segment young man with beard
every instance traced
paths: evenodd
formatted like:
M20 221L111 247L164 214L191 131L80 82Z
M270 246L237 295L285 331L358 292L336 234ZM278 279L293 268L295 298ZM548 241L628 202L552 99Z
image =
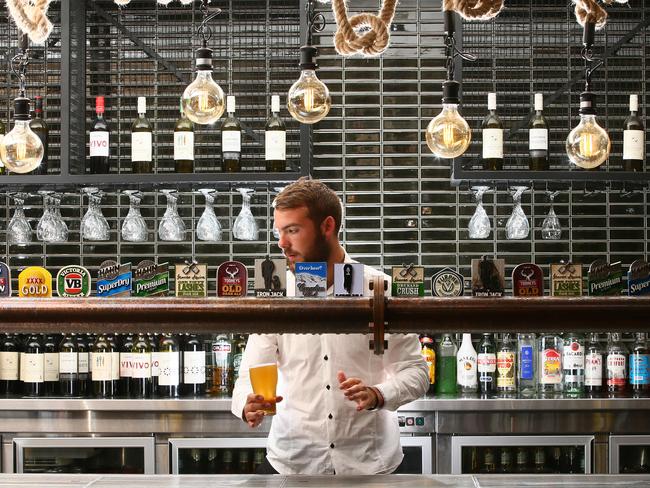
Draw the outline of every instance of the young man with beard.
M265 416L262 409L271 406L262 397L253 395L249 377L249 366L257 364L278 362L278 381L277 413L273 418L267 445L268 455L258 474L385 474L393 472L401 463L403 456L400 444L396 408L425 394L429 385L427 366L420 354L420 345L416 334L387 335L388 347L383 355L376 355L369 348L370 335L360 334L339 335L335 334L252 334L248 341L233 394L232 411L252 428L259 426ZM332 293L335 263L354 263L339 242L338 237L342 216L341 202L335 193L319 181L302 179L284 188L274 202L274 222L280 236L278 244L288 261L291 272L287 276L288 294L294 293L295 283L294 270L296 262L327 262L328 295ZM368 282L376 275L388 276L364 265L364 289L369 295ZM306 316L305 333L310 332Z

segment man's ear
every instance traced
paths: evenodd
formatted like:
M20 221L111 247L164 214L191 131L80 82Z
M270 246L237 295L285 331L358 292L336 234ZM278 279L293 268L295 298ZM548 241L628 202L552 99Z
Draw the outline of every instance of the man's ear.
M328 216L322 221L320 228L322 234L328 239L332 237L335 233L336 224L334 217Z

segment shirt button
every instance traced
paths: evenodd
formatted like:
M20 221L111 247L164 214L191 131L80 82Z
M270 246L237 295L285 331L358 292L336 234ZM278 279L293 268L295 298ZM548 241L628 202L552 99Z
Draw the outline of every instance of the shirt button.
M324 357L325 362L326 361L328 360L328 356L326 354Z
M330 390L331 386L330 388L330 385L326 385L326 389L329 390Z
M335 446L332 442L330 445L330 449L331 447L333 449Z
M333 417L331 413L328 415L328 419L332 419Z

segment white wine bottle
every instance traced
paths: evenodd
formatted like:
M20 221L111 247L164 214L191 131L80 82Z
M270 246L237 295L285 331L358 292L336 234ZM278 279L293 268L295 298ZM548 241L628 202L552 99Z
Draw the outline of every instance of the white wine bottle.
M137 105L139 117L133 123L131 129L131 148L133 168L133 172L138 173L152 173L152 128L150 123L146 117L146 97L138 97L138 101Z
M285 125L279 116L280 106L280 99L278 95L272 95L271 111L272 113L267 121L265 129L265 152L266 168L267 172L284 172L286 169L286 130Z
M548 125L545 118L542 113L543 107L543 94L536 92L534 105L535 113L532 117L529 124L529 169L537 171L549 169L549 160L548 156L549 142L549 132Z
M482 122L482 151L483 169L495 171L503 169L503 125L496 113L497 104L496 101L496 93L488 93L488 108L489 112Z
M227 117L223 122L221 130L222 134L222 172L241 172L241 124L235 116L235 96L227 96Z
M643 171L645 156L645 132L643 122L638 115L638 95L634 94L630 96L630 114L626 119L624 123L623 150L623 171Z

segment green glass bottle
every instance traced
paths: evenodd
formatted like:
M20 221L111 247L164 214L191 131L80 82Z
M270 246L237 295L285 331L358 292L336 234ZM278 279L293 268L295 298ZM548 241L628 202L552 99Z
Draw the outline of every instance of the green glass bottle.
M436 371L437 375L435 386L436 395L455 395L457 392L457 366L456 359L458 348L449 333L445 333L442 337L436 357L437 363Z

